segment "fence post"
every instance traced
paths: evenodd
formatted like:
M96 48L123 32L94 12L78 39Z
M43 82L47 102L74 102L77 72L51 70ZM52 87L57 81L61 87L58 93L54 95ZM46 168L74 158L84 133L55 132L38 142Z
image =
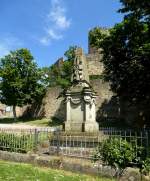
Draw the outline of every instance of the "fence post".
M59 155L59 151L60 147L59 140L60 142L59 137L60 139L59 135L59 131L56 131L56 138L57 142L56 140L57 146L56 151L58 157Z
M149 157L149 151L150 153L149 148L149 135L147 129L146 131L146 157Z
M35 128L34 133L34 152L37 152L38 148L37 149L38 143L38 132L37 128Z

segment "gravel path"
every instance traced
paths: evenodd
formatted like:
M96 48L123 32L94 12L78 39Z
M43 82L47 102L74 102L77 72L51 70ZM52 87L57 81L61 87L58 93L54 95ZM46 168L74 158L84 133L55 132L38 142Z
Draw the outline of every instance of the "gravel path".
M59 129L56 127L47 127L33 126L22 123L16 124L17 123L13 123L11 124L0 124L0 129L4 129L2 128L7 129L11 130L10 129L18 130L25 129L23 130L28 129L35 129L35 128L39 130L44 130L55 131Z
M21 123L19 124L13 123L11 124L0 124L0 128L9 128L16 129L16 128L20 129L24 129L37 128L37 127L40 128L37 126L33 126Z

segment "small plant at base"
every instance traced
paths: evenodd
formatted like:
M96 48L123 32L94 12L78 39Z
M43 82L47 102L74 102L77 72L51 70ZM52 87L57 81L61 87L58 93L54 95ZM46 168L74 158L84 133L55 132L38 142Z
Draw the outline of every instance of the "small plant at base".
M148 175L150 172L150 158L146 158L143 162L142 160L142 164L140 169L140 173L145 174L143 175Z
M102 161L110 166L116 170L116 172L115 176L120 177L123 173L124 169L128 166L130 162L135 159L136 155L135 151L134 153L134 149L132 145L132 144L121 138L110 138L108 139L103 141L99 147L98 147L94 156L94 159L95 161L101 159Z

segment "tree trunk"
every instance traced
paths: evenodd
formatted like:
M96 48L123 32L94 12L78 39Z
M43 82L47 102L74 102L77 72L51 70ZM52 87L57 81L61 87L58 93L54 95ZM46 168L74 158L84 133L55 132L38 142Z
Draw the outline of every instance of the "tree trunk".
M13 105L13 112L14 120L16 120L16 107L17 106Z

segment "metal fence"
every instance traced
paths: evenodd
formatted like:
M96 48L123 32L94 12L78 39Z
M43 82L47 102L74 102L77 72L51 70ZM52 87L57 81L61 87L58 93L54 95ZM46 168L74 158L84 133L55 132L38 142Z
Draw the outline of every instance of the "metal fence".
M62 132L57 132L53 135L51 135L50 142L50 151L49 149L50 154L58 154L70 156L75 157L80 157L84 158L91 159L96 149L101 143L103 140L111 138L121 138L129 142L134 146L136 154L138 157L138 152L140 147L145 149L145 153L148 157L149 156L150 146L149 140L150 132L149 130L141 129L143 130L138 130L126 129L128 130L113 128L100 128L100 131L96 134L79 133L75 134L70 133L70 134Z
M93 154L93 152L97 146L99 142L99 138L101 138L97 135L88 135L84 134L80 135L74 135L61 132L57 132L53 135L50 136L52 136L50 139L50 151L49 149L50 154L58 154L70 156L87 158L91 158L91 157Z
M38 145L42 142L46 140L48 140L48 136L49 134L52 130L49 128L45 128L27 129L20 129L4 128L0 128L0 150L8 151L12 151L17 152L26 153L29 151L37 151L38 147Z
M133 144L135 148L135 152L136 152L138 157L139 146L145 148L145 155L149 156L150 147L150 143L149 139L150 135L150 130L144 129L134 130L130 129L106 128L100 128L99 132L94 134L90 133L67 133L54 130L51 128L47 128L25 129L12 129L0 128L0 150L14 151L17 152L26 153L29 151L37 151L43 154L44 153L51 154L64 155L74 157L79 157L84 158L91 159L96 149L101 143L103 140L116 137L121 138Z

